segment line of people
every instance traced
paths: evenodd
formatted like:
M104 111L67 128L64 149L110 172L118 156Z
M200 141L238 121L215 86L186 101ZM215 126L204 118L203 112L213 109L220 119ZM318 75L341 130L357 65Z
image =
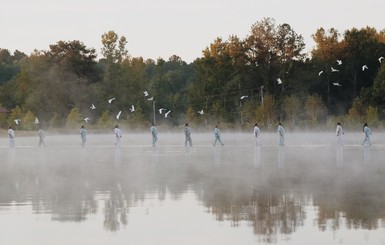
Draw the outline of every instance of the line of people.
M365 137L361 144L371 146L371 137L372 133L367 123L364 123L363 130ZM192 131L187 122L184 127L185 143L185 147L193 146L191 135ZM285 146L285 131L283 125L279 122L277 130L279 137L279 141L278 146ZM338 121L336 129L337 145L343 145L343 140L342 135L344 135L344 131L342 127L340 122ZM218 142L222 147L224 144L221 139L221 132L217 124L214 129L214 139L213 146L216 146ZM150 129L152 137L152 146L155 147L158 140L158 133L157 128L153 122ZM122 131L117 124L114 129L115 138L114 145L120 146L120 142L122 137ZM15 133L12 127L13 126L9 126L8 132L9 142L9 146L14 149L15 146ZM256 122L254 128L255 145L257 146L261 144L260 141L261 131ZM46 146L45 139L45 132L40 126L38 131L39 141L39 147ZM81 144L84 148L87 140L87 132L83 124L80 129Z

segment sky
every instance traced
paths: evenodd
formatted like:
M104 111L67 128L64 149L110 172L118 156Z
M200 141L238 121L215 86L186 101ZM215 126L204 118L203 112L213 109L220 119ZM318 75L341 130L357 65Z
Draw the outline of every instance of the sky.
M325 0L321 1L303 0L162 0L48 0L0 0L0 48L7 49L12 52L18 50L29 55L34 49L41 50L49 50L49 45L62 41L80 40L89 48L95 48L101 58L100 51L102 47L101 40L102 34L111 30L127 38L127 50L132 57L141 57L154 60L161 58L166 60L173 55L177 55L189 63L202 56L202 51L207 47L218 37L227 40L231 34L243 39L249 35L252 25L266 17L274 18L277 24L288 23L296 33L303 36L306 46L306 51L310 51L314 46L311 36L320 27L326 29L335 28L342 34L347 30L355 27L360 29L369 26L381 30L385 29L385 0Z

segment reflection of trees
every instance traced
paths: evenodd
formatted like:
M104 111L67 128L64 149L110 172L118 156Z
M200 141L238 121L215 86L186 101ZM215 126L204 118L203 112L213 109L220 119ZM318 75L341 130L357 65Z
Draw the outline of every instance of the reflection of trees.
M351 167L346 164L343 169L332 164L314 167L313 163L288 161L291 157L290 149L285 149L287 158L284 168L277 168L275 164L264 164L267 160L262 157L260 166L255 169L252 156L249 163L238 163L234 156L229 158L222 154L222 162L219 166L213 163L214 159L197 158L197 162L191 161L187 164L184 156L158 156L156 164L151 161L152 156L136 158L122 152L121 164L115 165L107 160L98 158L97 154L85 155L78 160L79 154L68 154L67 158L54 159L46 156L45 161L31 163L29 158L17 155L13 164L0 162L0 209L7 209L6 205L13 203L22 204L31 203L34 213L52 213L53 221L80 222L86 220L89 215L102 212L104 216L103 226L106 230L115 231L125 226L129 221L129 208L143 205L149 196L157 198L161 202L169 197L177 201L184 193L192 188L197 196L218 221L227 221L235 227L246 223L252 227L255 234L266 242L275 242L280 234L290 235L303 225L305 214L303 206L310 204L303 200L312 197L313 204L318 210L318 224L321 229L338 229L345 226L352 228L375 229L383 225L385 213L385 178L385 166L373 163L362 168ZM105 159L114 159L114 152ZM274 158L270 156L269 162L274 162ZM315 151L312 157L318 157Z

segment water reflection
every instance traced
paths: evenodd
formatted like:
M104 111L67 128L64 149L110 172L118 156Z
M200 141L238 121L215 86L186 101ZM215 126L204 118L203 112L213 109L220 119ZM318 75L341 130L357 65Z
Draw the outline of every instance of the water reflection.
M371 146L365 145L364 147L363 145L364 158L364 162L365 164L369 164L371 160Z
M384 226L385 206L385 192L382 188L385 184L385 166L377 159L382 159L381 152L371 152L370 148L364 148L364 162L372 164L362 166L362 152L352 149L336 148L337 166L342 168L336 168L334 154L330 149L317 149L311 152L311 158L297 158L299 149L282 147L272 148L258 146L234 157L234 152L241 152L242 148L236 149L217 147L213 149L181 149L180 154L168 153L176 149L154 148L133 152L121 148L93 149L89 147L84 149L65 149L59 152L55 149L21 149L3 151L6 160L0 162L0 210L8 209L12 204L25 205L30 203L35 214L50 214L53 222L86 222L90 215L101 214L103 222L99 225L108 231L116 231L124 228L128 223L131 209L143 206L147 207L143 217L149 213L149 197L154 198L163 204L168 196L173 200L181 200L185 192L193 192L196 198L218 222L229 222L232 226L237 227L246 223L254 234L263 242L276 242L283 235L289 235L295 232L306 223L306 206L314 205L317 209L316 225L322 230L336 230L346 227L353 229L376 229ZM174 214L172 208L167 213Z

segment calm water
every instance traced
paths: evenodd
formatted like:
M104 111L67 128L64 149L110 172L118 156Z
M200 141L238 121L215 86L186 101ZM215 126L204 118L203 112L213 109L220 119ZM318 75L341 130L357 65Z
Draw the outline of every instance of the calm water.
M38 148L36 137L17 138L16 149L8 149L6 137L0 138L0 244L211 244L385 244L385 138L383 134L373 137L373 147L361 147L362 134L347 134L344 148L334 146L334 134L288 134L286 147L277 147L277 134L264 134L261 147L254 147L252 134L223 134L224 147L212 147L212 134L193 134L194 147L185 149L183 135L161 133L157 148L150 147L150 137L146 134L124 135L120 149L112 146L113 135L89 135L86 148L81 148L79 135L47 136L47 148Z

